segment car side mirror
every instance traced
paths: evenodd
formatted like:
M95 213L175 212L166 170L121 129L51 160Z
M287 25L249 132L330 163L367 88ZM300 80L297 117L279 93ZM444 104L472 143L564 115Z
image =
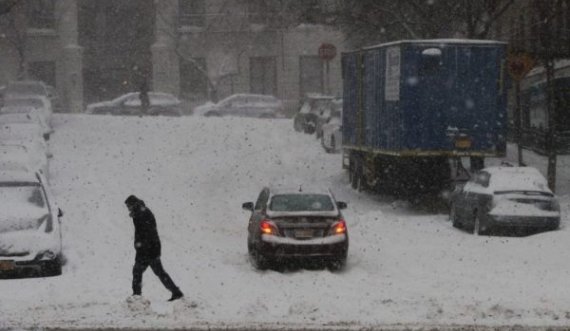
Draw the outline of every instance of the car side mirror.
M58 217L63 217L64 213L63 212L59 207L58 209Z
M246 210L251 211L253 212L254 210L254 206L253 202L247 202L242 204L242 209Z
M346 209L347 207L347 203L342 201L337 201L337 207L340 209Z

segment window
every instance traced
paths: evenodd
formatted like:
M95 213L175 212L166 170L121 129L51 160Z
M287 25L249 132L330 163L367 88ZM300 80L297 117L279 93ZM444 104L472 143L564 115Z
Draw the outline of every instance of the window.
M205 75L207 71L207 67L205 58L194 58L193 61L188 61L181 58L180 67L180 88L182 96L190 100L203 100L207 98L208 86L207 78Z
M56 29L55 10L55 0L26 0L27 9L28 27L34 29Z
M266 24L268 16L267 15L268 10L267 5L265 0L251 0L247 2L248 6L247 8L248 12L248 18L250 23L255 24Z
M266 208L267 200L269 196L269 191L265 189L260 193L260 194L256 202L254 210L261 210L265 208Z
M323 11L321 7L321 4L319 0L303 0L303 9L300 15L299 19L300 23L316 24L321 22L323 15Z
M36 80L42 81L47 84L56 87L56 67L55 62L51 61L39 61L37 62L33 62L29 63L29 68L28 70L30 77Z
M328 195L318 194L279 194L281 195L276 195L271 198L269 209L273 211L285 211L289 212L308 211L334 211L334 205Z
M194 26L203 27L205 24L205 0L179 0L179 26Z
M250 60L250 89L251 93L272 95L276 95L277 91L276 80L276 61L275 57L252 57Z

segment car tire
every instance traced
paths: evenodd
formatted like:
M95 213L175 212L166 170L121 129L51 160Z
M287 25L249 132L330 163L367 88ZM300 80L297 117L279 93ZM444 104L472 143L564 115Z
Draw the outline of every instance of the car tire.
M478 235L484 235L488 233L489 231L488 227L485 225L483 223L477 211L476 210L474 217L473 234Z
M339 257L331 259L327 264L327 269L332 272L340 271L344 269L346 265L346 261L347 259L346 255L344 255Z
M452 223L452 226L456 228L461 228L461 224L459 222L457 215L457 211L455 206L456 205L452 203L450 207L449 218L449 219Z
M54 260L46 263L42 268L42 275L45 277L58 276L62 274L62 263L60 258L57 258Z
M249 252L250 262L255 269L260 270L267 270L269 267L269 263L268 259L259 252L256 248L252 247Z

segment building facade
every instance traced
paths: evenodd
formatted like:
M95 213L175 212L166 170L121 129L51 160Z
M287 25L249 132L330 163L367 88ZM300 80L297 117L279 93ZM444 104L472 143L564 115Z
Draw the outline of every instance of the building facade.
M283 101L291 112L305 93L341 94L342 88L340 53L344 48L345 38L339 30L308 17L290 15L290 7L280 7L281 1L258 0L26 0L8 15L18 21L17 27L24 32L19 48L4 38L0 40L0 86L11 80L26 76L43 80L56 87L67 111L82 112L84 104L112 98L126 92L138 90L142 84L147 84L152 90L172 93L194 105L209 100L216 100L235 93L257 93L274 95ZM325 0L298 0L300 5L325 13L335 1ZM319 46L326 43L336 46L338 55L328 62L319 57Z

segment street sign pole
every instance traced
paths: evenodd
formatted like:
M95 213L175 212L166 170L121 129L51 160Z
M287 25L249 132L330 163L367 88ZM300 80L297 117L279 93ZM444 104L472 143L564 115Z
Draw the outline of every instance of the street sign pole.
M325 84L325 92L330 95L332 91L330 84L330 61L336 57L336 52L337 52L336 48L333 44L327 43L323 43L319 46L318 51L319 56L325 63L325 78L324 76Z
M517 145L518 163L519 167L524 165L522 147L522 118L521 111L520 82L534 66L534 60L528 53L511 53L508 57L508 71L515 84L515 108L514 112L515 130L515 138Z

